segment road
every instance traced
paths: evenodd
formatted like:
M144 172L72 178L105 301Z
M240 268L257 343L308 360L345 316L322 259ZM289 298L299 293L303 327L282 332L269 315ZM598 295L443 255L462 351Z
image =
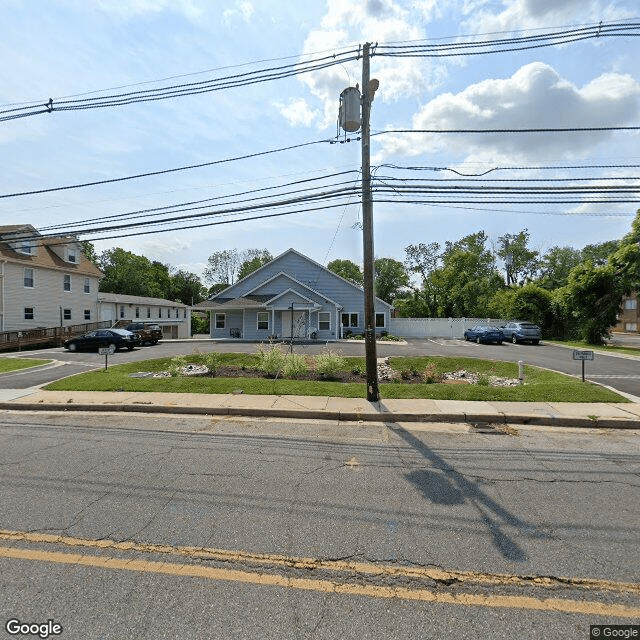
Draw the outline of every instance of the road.
M639 514L640 432L550 429L519 426L495 435L472 433L464 425L429 425L274 422L222 418L2 412L0 416L0 579L4 620L62 624L64 640L287 638L472 638L587 639L591 623L637 624L640 619Z
M396 356L464 356L516 362L521 360L526 363L577 376L581 376L581 363L572 359L572 349L551 344L530 345L505 343L501 345L481 345L456 339L435 338L431 339L408 339L406 345L390 344L378 344L378 357ZM104 366L104 357L93 353L71 353L61 348L25 352L20 356L56 359L56 365L33 372L22 372L0 376L0 389L21 389L48 383L66 376ZM586 379L602 384L635 397L640 397L640 371L637 358L619 357L597 354L594 361L587 362L585 367ZM129 352L119 352L108 358L111 364L215 350L222 352L232 351L252 353L257 349L256 343L214 343L207 341L177 342L165 341L153 347L139 348ZM331 347L339 350L345 355L364 355L364 344L342 342ZM319 345L295 345L295 350L300 353L319 353L325 346Z

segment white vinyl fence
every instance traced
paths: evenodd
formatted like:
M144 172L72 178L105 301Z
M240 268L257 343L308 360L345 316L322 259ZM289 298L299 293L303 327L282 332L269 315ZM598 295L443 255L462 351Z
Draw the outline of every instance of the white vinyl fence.
M498 319L476 318L390 318L389 333L396 336L403 337L416 337L420 338L431 337L458 338L463 338L465 330L477 324L485 324L493 326L497 326L506 322Z

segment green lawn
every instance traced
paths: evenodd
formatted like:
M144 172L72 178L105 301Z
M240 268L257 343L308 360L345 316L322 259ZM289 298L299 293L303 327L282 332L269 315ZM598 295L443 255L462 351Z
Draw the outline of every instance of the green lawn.
M640 358L640 348L630 347L615 345L591 345L583 341L561 341L545 340L545 343L569 347L582 350L594 350L614 354L619 354L635 356Z
M209 378L187 377L155 378L130 378L129 374L139 372L165 371L171 366L171 357L119 365L63 379L46 386L47 390L171 392L184 393L228 393L241 389L245 394L268 395L314 395L352 397L366 397L365 384L281 379L271 380L256 378ZM467 385L392 382L379 385L382 398L418 398L476 400L577 402L627 402L626 398L592 383L582 383L580 379L525 365L525 385L514 387L493 387L486 385ZM489 361L467 358L421 357L410 358L395 357L390 359L391 366L401 372L424 371L427 366L434 365L437 372L449 372L464 368L484 376L518 378L518 367L516 363ZM252 354L220 354L220 364L251 368L257 363L257 356ZM347 370L364 370L364 358L347 358ZM185 355L186 361L195 363L202 361L202 355Z
M4 373L47 364L51 362L50 360L44 360L24 358L0 357L0 373Z

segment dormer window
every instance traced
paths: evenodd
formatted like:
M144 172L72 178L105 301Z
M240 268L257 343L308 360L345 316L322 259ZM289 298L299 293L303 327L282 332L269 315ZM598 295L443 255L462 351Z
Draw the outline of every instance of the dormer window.
M31 255L32 253L32 248L31 244L27 241L23 241L25 242L22 242L20 250L22 254Z
M76 250L70 248L68 251L68 262L75 263L76 263Z

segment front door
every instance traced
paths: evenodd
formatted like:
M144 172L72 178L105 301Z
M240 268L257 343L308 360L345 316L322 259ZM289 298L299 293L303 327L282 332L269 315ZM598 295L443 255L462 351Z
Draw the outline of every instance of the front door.
M297 311L293 310L293 323L292 320L292 311L282 311L282 337L285 338L306 338L306 332L305 311ZM293 326L293 334L292 331L292 324Z

